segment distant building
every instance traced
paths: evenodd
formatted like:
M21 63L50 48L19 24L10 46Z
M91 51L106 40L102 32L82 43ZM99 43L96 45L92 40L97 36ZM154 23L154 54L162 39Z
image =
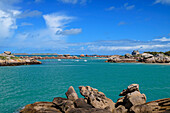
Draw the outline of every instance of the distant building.
M140 54L138 50L136 51L135 49L132 53L132 55L139 55Z

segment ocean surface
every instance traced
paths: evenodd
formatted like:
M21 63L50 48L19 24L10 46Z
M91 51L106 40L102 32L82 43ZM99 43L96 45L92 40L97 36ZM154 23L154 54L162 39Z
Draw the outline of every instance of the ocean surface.
M25 105L39 101L52 101L54 97L65 97L65 93L69 87L69 86L73 86L80 97L78 86L84 85L84 86L88 85L98 89L100 91L104 92L108 98L111 98L115 103L119 96L120 92L124 89L129 85L133 83L136 83L140 85L140 92L146 94L147 101L157 100L156 99L166 98L170 97L170 66L168 65L139 64L131 63L104 63L105 59L86 58L85 59L75 60L70 59L66 59L59 61L57 59L43 60L41 65L31 65L17 66L9 67L11 66L4 67L0 67L0 113L15 113L19 111ZM83 61L86 59L87 62Z

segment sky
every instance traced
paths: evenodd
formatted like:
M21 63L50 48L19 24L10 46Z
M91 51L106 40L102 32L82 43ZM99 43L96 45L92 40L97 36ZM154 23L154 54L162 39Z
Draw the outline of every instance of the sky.
M70 54L100 54L106 55L131 53L134 50L139 50L140 52L149 51L170 51L170 0L0 0L0 52L7 51L11 51L14 53L47 53Z

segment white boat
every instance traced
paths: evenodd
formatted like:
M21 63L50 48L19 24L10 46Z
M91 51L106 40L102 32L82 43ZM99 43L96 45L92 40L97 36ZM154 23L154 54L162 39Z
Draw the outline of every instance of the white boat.
M61 61L61 59L58 59L58 61Z
M87 60L84 60L84 62L87 62Z

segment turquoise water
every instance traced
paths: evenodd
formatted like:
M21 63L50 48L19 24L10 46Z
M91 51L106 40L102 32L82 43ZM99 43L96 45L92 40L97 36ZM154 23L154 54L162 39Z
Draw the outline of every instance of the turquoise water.
M111 98L115 102L119 97L119 93L125 88L129 85L133 83L138 83L140 86L140 91L147 95L147 101L155 100L157 99L170 97L170 66L164 65L135 64L120 63L114 64L116 63L106 63L102 60L88 58L86 63L83 58L78 61L70 59L68 61L67 59L59 61L56 59L45 60L41 60L43 64L41 65L16 66L12 67L0 67L0 113L11 113L16 112L20 109L27 104L33 103L37 101L52 101L54 97L65 97L65 93L71 84L79 94L77 86L85 85L89 85L105 93L107 97Z

